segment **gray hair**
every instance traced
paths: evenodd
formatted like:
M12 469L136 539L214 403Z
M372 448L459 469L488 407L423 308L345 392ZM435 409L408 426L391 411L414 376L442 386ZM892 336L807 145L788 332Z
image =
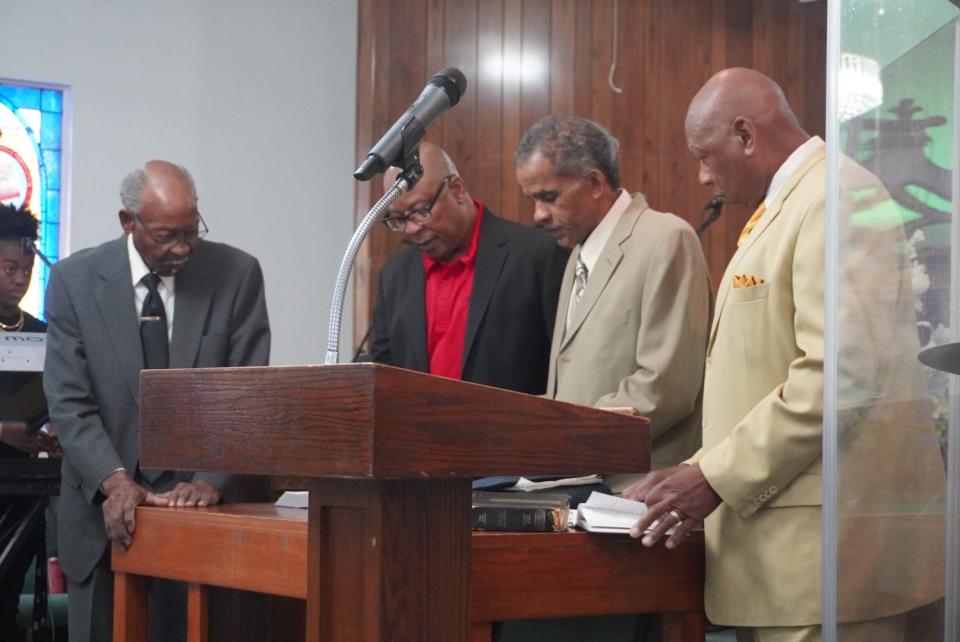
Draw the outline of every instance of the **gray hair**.
M121 203L125 211L139 215L144 188L149 180L145 167L141 166L131 171L122 179L119 192ZM187 181L190 187L193 198L197 200L197 191L193 177L186 168L180 165L174 165Z
M522 165L538 152L553 164L555 173L559 176L586 177L592 170L600 170L613 190L620 189L619 160L619 141L595 122L577 116L563 115L550 115L541 119L523 134L514 156L516 165Z

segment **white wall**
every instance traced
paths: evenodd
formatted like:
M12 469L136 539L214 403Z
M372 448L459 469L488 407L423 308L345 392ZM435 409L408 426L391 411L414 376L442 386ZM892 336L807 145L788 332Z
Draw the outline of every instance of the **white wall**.
M264 269L273 335L272 364L323 363L327 318L337 266L352 230L357 31L357 0L183 0L159 2L143 0L0 0L4 23L0 46L0 78L59 83L73 88L73 123L69 217L65 248L69 253L120 235L117 188L124 173L152 157L172 160L187 166L196 178L202 213L211 230L209 238L230 243L257 255ZM345 317L342 353L350 352L350 314Z

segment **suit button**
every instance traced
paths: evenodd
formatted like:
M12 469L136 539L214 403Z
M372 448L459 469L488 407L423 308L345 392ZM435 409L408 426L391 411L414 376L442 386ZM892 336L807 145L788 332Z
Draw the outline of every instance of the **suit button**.
M770 487L768 492L772 495L777 493L778 491L778 487L775 485L773 485Z

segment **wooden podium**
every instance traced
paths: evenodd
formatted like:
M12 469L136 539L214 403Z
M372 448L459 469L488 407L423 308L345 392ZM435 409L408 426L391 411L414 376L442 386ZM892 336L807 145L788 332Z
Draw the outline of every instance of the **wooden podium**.
M643 472L649 469L649 422L639 418L375 364L343 364L330 366L237 368L147 371L141 374L141 466L149 468L310 477L307 534L307 642L368 642L392 640L468 642L471 554L470 479L487 475L617 472Z

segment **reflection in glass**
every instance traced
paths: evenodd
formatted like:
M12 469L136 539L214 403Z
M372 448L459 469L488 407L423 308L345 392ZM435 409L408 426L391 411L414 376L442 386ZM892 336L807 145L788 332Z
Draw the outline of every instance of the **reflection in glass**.
M835 568L825 567L824 584L835 583L835 603L824 603L825 621L838 621L836 629L824 628L825 640L944 640L947 580L947 479L957 474L947 464L951 398L949 376L922 366L916 356L920 349L952 340L957 334L954 309L960 305L950 278L957 259L951 239L954 213L953 175L956 171L954 66L958 7L946 1L841 0L838 50L836 111L827 115L835 121L839 136L827 142L839 168L832 180L840 201L831 225L837 241L835 269L826 276L836 288L835 318L825 331L834 338L835 385L835 417L825 417L826 439L836 441L835 475L829 473L824 485L836 490L835 531L825 534L825 546L835 546ZM875 76L880 92L871 92L866 76ZM857 73L864 77L850 85Z

